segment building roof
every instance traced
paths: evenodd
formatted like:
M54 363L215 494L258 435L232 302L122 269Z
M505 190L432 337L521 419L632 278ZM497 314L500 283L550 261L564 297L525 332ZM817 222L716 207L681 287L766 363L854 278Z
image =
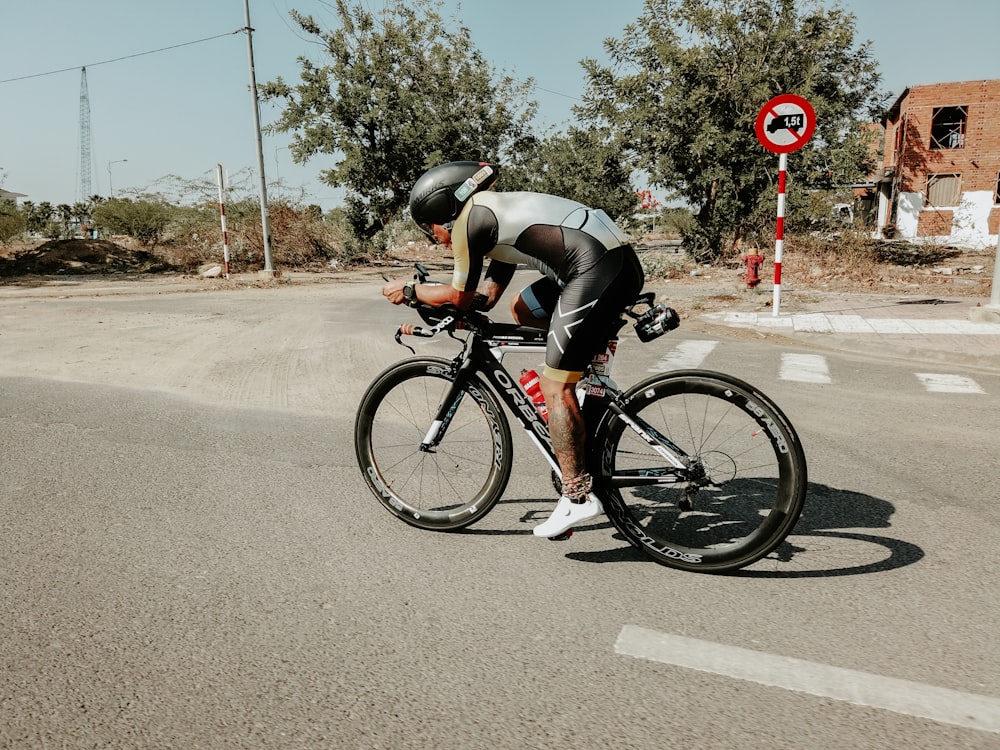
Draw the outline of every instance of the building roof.
M13 199L27 197L27 195L15 192L8 191L0 188L0 199Z

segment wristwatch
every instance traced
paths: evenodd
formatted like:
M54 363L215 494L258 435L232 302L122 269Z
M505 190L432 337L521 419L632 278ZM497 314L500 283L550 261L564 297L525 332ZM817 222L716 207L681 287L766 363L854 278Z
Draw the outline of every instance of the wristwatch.
M414 306L418 301L416 296L415 285L413 282L407 282L402 288L403 297L407 306Z

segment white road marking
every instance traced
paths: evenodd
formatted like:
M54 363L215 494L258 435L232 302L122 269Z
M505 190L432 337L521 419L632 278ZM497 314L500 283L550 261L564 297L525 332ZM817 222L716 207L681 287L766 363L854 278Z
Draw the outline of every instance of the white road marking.
M779 378L784 380L802 382L827 384L832 382L828 368L826 358L820 355L784 353L782 357L781 367L779 373Z
M624 625L615 644L616 653L835 700L883 709L906 715L971 729L1000 734L1000 699L837 667L654 631L632 625Z
M717 345L718 341L706 341L693 340L679 342L676 347L648 371L653 372L665 372L677 369L697 368Z
M927 391L931 392L952 393L981 394L985 393L975 380L965 377L956 375L925 373L916 373L916 376L920 379Z

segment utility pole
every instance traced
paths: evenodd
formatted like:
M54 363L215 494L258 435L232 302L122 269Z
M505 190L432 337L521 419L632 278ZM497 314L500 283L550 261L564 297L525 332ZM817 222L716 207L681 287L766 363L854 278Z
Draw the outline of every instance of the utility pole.
M1000 323L1000 232L998 232L998 241L994 259L994 271L992 283L991 298L990 303L985 307L986 316L984 319L990 322Z
M997 244L994 257L994 264L991 297L988 304L972 308L969 312L969 318L975 322L1000 324L1000 232L998 232Z
M250 24L249 0L244 0L245 24L244 30L247 37L251 98L256 142L258 166L260 199L265 266L262 275L272 277L276 275L273 268L271 250L271 237L266 186L258 96L255 75L252 35L253 30Z

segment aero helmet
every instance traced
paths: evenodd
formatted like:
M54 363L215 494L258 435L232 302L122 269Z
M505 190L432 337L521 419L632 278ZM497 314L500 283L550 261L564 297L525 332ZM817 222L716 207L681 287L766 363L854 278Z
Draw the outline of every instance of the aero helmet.
M433 239L431 225L445 225L455 220L468 200L474 193L488 189L498 179L499 166L482 162L470 161L457 161L436 166L424 173L417 181L411 191L409 206L411 217L424 233Z

